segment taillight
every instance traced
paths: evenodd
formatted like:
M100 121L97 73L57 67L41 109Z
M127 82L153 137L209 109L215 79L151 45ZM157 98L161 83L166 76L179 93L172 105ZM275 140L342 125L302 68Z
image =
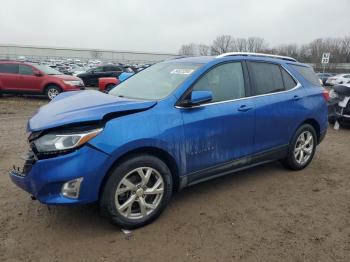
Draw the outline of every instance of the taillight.
M329 101L330 97L328 90L324 89L322 93L323 97L326 102Z

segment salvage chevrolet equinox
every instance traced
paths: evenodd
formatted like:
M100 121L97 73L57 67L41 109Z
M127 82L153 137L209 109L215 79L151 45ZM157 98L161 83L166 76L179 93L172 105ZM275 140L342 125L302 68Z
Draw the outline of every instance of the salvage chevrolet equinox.
M29 142L30 148L23 169L15 168L9 173L12 181L41 202L48 205L74 205L99 201L101 211L120 227L129 229L146 225L158 217L167 205L174 191L209 179L268 162L278 160L285 166L293 170L300 170L309 165L315 153L316 147L325 136L328 124L326 101L329 95L321 86L312 68L289 57L252 53L226 53L216 57L194 57L169 60L154 65L136 74L106 94L96 91L79 91L62 93L40 109L28 122Z

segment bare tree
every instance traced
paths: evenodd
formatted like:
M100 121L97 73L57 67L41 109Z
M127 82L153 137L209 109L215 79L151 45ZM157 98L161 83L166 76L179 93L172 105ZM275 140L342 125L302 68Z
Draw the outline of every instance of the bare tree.
M203 44L199 44L198 47L199 54L203 56L209 56L210 54L210 47L207 45Z
M346 63L350 63L350 36L349 36L342 38L342 48L341 46L342 52L345 56L345 61Z
M192 44L182 45L181 47L178 53L180 54L178 55L184 55L188 56L195 55L196 51L196 45L194 43L190 43Z
M298 58L299 54L299 50L297 45L295 44L289 44L287 45L280 45L275 48L276 52L276 54L287 56L293 57L294 58Z
M246 50L249 52L260 52L266 49L267 49L267 44L266 44L264 39L259 37L249 37L246 42L247 44Z
M211 54L213 55L217 55L228 52L232 51L233 40L231 36L229 35L221 35L223 36L218 36L213 42L212 46L211 47Z
M221 35L216 38L210 46L203 44L198 45L193 43L187 45L183 45L179 51L179 54L186 55L210 55L208 54L216 55L231 51L244 52L263 52L284 55L293 57L302 62L311 63L316 67L316 70L322 69L323 65L321 65L321 58L323 53L327 52L331 53L330 63L327 65L326 69L336 69L338 63L350 63L350 35L342 38L322 38L316 39L309 43L304 45L288 44L280 45L270 48L263 38L256 37L242 38L234 38L229 35Z
M233 40L233 51L238 52L247 52L247 40L243 38L236 38L234 39Z

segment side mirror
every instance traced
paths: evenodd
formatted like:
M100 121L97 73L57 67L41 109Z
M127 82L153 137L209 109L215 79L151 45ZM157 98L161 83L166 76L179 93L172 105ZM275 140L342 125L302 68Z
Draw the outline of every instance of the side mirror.
M39 71L35 71L34 74L35 76L40 77L44 75Z
M212 101L213 97L213 95L212 91L192 91L191 94L191 98L182 102L182 105L186 107L195 106L204 103Z

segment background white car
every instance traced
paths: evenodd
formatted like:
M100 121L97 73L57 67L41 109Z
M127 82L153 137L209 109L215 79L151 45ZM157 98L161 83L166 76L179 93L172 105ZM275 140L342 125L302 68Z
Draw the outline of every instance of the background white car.
M326 82L329 85L334 85L348 83L350 80L350 74L339 74L332 77L329 77Z

